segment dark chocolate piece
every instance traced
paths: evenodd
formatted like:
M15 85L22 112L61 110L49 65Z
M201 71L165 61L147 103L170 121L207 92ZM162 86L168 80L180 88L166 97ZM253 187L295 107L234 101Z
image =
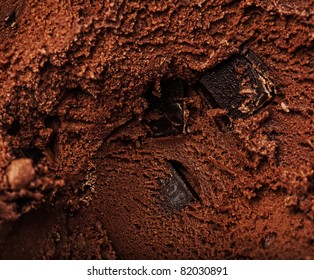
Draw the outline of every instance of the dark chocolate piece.
M217 67L203 76L200 81L205 88L205 93L207 101L211 104L212 107L227 109L230 117L235 118L245 118L252 114L262 107L267 102L272 98L275 93L275 88L269 77L266 66L263 63L257 56L247 49L243 54L243 55L232 58Z
M190 203L197 200L200 200L198 195L184 175L182 171L183 168L181 164L175 161L168 161L168 164L171 171L171 176L167 179L161 179L159 180L162 186L163 203L166 209L173 211L180 210L187 206Z
M258 87L257 93L251 105L251 111L255 111L259 109L266 103L276 94L276 90L274 85L270 78L266 65L262 62L260 58L251 51L247 49L242 53L251 66L251 70Z
M150 112L154 112L154 118L150 118L148 122L151 132L154 137L158 137L181 134L183 132L184 124L184 86L182 80L169 80L161 82L161 93L159 97L155 97L152 93L148 98L150 105Z

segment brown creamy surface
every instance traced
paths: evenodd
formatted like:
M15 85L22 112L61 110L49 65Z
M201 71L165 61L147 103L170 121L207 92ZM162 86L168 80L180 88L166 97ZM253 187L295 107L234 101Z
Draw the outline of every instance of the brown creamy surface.
M243 259L314 259L314 249L313 102L313 24L314 2L285 0L227 1L83 1L0 1L0 259L143 259ZM266 91L274 86L271 96L259 106L250 109L253 103L241 104L247 90L257 90L257 84ZM226 89L233 72L245 73L245 69L251 69L251 78L242 80L235 97L223 96ZM180 80L184 83L184 96L171 97L172 92L181 92L176 89L163 93L163 82ZM158 121L163 118L170 120L172 130L162 133ZM245 49L263 61L245 59ZM236 107L232 104L236 98L240 100ZM181 117L173 115L178 108ZM247 86L250 79L256 84ZM207 93L217 86L216 92Z

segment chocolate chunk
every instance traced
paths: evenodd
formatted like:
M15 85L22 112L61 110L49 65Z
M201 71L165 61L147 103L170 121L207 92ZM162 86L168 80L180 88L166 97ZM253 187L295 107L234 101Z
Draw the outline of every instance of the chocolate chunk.
M238 110L238 109L244 101L246 99L241 95L239 94L240 88L238 79L234 69L233 65L235 61L229 62L220 66L216 69L212 71L205 74L200 81L206 88L206 97L210 104L211 104L215 107L227 109L232 117L235 117L242 114Z
M159 97L157 97L151 94L148 98L150 105L150 111L154 113L154 118L149 118L148 121L152 136L157 137L173 135L179 134L183 132L184 122L184 86L182 80L169 80L161 82L161 93Z
M230 59L218 66L213 70L208 72L201 78L200 82L205 88L205 93L207 101L211 104L212 107L227 109L230 117L235 118L245 118L252 114L263 106L267 102L270 100L275 93L275 89L273 83L270 81L266 66L263 63L257 56L250 51L246 50L243 54Z
M195 191L187 180L182 172L182 168L181 164L175 161L170 161L168 162L171 172L171 176L167 179L161 179L159 180L162 186L163 203L166 209L172 211L180 210L187 206L190 203L194 201L199 200L199 198Z
M276 90L274 85L270 78L266 65L262 62L260 58L251 51L246 49L243 54L247 61L250 63L253 76L258 88L257 93L253 100L252 104L248 104L251 106L251 110L257 110L263 106L267 102L272 99L272 97L276 94Z

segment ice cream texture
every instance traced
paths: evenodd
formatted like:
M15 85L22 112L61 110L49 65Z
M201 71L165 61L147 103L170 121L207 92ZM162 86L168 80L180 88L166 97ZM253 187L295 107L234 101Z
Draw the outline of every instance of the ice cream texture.
M313 24L314 2L282 0L152 1L70 1L0 0L0 259L314 259L314 242L313 109Z

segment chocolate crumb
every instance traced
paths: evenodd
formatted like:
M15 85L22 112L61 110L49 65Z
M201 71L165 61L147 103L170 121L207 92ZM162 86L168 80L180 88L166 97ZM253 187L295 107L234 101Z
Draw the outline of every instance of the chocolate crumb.
M35 177L35 171L32 165L32 159L22 158L21 159L17 159L12 161L10 165L7 167L6 174L10 187L14 190L16 190L26 188Z

